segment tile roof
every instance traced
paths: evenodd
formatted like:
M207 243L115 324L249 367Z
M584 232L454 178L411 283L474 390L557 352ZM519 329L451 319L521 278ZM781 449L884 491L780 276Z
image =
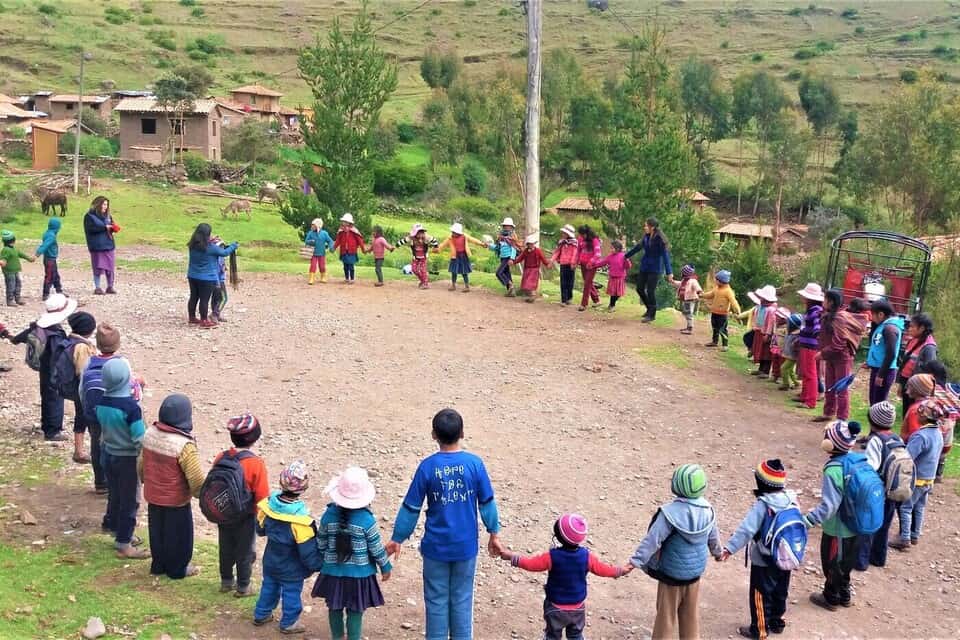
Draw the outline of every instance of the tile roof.
M125 98L114 107L114 111L120 112L139 113L165 113L168 109L164 107L158 106L156 98ZM210 99L202 99L194 101L194 108L190 113L197 114L208 114L217 107L217 101Z
M244 93L272 97L282 97L284 94L260 85L256 84L254 85L248 85L237 88L231 90L230 93Z
M8 118L14 118L27 119L36 117L41 113L34 111L27 111L22 109L14 104L0 102L0 116Z
M773 239L773 226L760 224L734 222L726 225L714 231L714 233L719 234L731 235L745 237L755 237L769 239ZM803 237L806 230L789 225L781 225L781 235L788 233Z
M555 209L560 210L593 211L593 206L588 198L584 197L567 197L556 205ZM616 211L623 207L622 199L608 198L604 200L604 208L611 211Z
M58 94L50 96L50 102L63 103L75 103L80 101L80 96L76 94ZM83 103L100 104L108 100L109 96L83 95Z
M686 198L695 203L704 202L709 202L711 199L700 192L693 189L681 189L677 191L677 196Z
M28 123L33 127L48 130L63 134L76 127L76 120L72 119L67 119L65 120L32 120Z
M0 94L0 103L9 104L20 104L19 99L16 99L1 93Z

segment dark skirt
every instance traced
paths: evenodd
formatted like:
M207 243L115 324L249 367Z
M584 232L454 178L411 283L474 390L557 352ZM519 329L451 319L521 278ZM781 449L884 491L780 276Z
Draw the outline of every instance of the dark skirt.
M328 609L362 612L368 608L384 606L384 599L375 574L364 578L338 577L321 574L317 579L310 595L315 598L321 597L325 599Z
M464 252L460 253L457 253L456 257L450 261L448 269L449 273L454 274L468 274L472 272L469 256Z

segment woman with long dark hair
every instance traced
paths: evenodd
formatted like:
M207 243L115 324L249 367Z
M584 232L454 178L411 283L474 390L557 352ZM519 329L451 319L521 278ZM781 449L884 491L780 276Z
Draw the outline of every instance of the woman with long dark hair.
M218 324L208 318L210 300L220 281L219 258L228 256L236 251L239 244L235 242L225 247L210 241L212 232L210 224L200 223L196 228L188 244L189 256L187 276L190 289L188 308L189 324L198 325L202 328L212 328ZM200 316L198 321L197 314L198 303Z
M596 269L592 266L594 262L598 261L602 258L601 241L589 225L581 225L578 229L578 256L583 282L583 292L581 302L578 308L579 311L585 311L589 299L595 305L600 303L599 293L594 285Z
M650 217L645 221L643 238L624 257L628 259L638 252L643 251L643 255L640 261L637 288L638 293L647 310L641 322L652 322L655 318L657 309L656 290L661 274L666 274L668 281L673 282L671 259L669 251L669 242L661 230L659 221L655 217Z
M90 208L84 217L83 223L86 242L91 258L91 263L95 288L94 295L116 294L115 286L115 244L113 235L120 231L120 227L114 222L110 212L110 202L105 196L97 196L92 202ZM107 289L101 288L101 280L106 275Z

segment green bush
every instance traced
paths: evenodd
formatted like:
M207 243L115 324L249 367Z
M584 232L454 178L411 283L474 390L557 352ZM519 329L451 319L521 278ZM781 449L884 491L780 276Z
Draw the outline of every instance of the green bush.
M47 3L41 3L37 5L37 10L38 12L47 16L54 17L59 16L60 12L57 6L53 4Z
M93 135L82 135L80 141L80 155L86 157L115 157L117 152L115 146L106 138ZM73 154L75 150L76 139L74 134L69 132L61 136L58 149L60 153L67 154Z
M485 192L487 184L487 173L485 168L478 162L474 160L469 160L464 163L462 170L464 182L464 187L467 194L474 196L481 195Z
M203 7L198 6L191 9L191 16L195 18L203 18L205 14L205 11Z
M430 170L423 166L412 167L399 160L395 159L385 162L377 162L374 167L374 192L378 195L386 195L398 197L407 197L423 193L430 184Z
M956 287L960 279L960 255L955 253L948 258L934 263L931 279L927 289L923 307L933 318L937 337L939 358L947 365L951 380L960 379L960 322L956 321L960 314L960 296L956 296Z
M720 47L725 50L729 48L729 42L725 40L726 41L721 42Z
M864 35L866 30L865 27L861 25L862 26L857 26L854 31L856 35Z
M780 287L783 281L781 274L770 264L770 254L767 244L761 241L752 241L733 252L732 261L723 263L723 267L731 271L731 285L742 305L748 306L751 304L746 294L768 284Z
M171 30L164 30L152 29L147 32L146 36L148 40L160 48L170 51L176 51L177 47L175 40L175 33Z
M765 57L763 53L754 53L751 57L751 61L755 63L758 63L763 61Z
M859 13L857 9L851 8L845 8L841 14L841 18L842 17L849 20L855 20L859 18Z
M560 228L564 225L562 218L559 215L546 213L541 215L540 220L540 226L541 234L554 238L558 236ZM541 247L545 246L541 237Z
M463 5L466 7L471 8L477 6L477 0L463 0Z
M400 122L396 125L398 141L401 143L408 144L414 142L417 136L417 130L414 124L407 122Z
M816 51L822 54L827 52L832 51L836 48L835 44L831 42L822 40L816 42L815 47Z
M498 221L500 217L500 209L488 200L480 197L464 196L454 198L447 203L447 208L457 213L477 219L489 222Z
M803 74L799 69L793 69L786 75L786 79L790 81L798 81L802 78Z
M794 58L798 60L808 60L814 58L818 56L818 52L813 49L805 47L797 50L794 54Z
M7 129L6 133L9 137L15 140L22 140L26 139L26 132L25 128L18 126L12 126Z
M910 84L917 82L919 78L919 74L916 70L910 69L905 69L900 71L899 76L900 80L905 83Z
M506 7L502 7L498 12L498 16L503 17L508 16L512 13L510 9Z
M104 19L109 23L116 25L120 25L133 20L133 14L128 10L115 6L111 5L104 8Z
M197 5L197 0L179 0L179 4L182 6L187 7L192 7Z
M211 177L210 168L210 163L204 157L197 153L192 152L188 152L181 155L180 159L190 180L199 181L207 180Z
M798 7L793 7L795 8L791 8L788 12L788 15L793 16L798 16L802 15L803 11L802 9Z
M197 38L188 42L185 48L189 52L199 51L209 56L216 55L221 52L226 43L225 38L219 34L208 34Z

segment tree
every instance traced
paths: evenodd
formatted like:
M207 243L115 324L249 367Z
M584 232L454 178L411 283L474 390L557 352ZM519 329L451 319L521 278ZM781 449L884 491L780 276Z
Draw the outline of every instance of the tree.
M277 137L270 129L270 125L253 117L247 117L237 127L223 129L223 159L232 162L243 162L251 165L251 176L255 176L257 163L272 163L278 160L278 142Z
M763 169L767 143L772 128L780 117L780 113L789 103L778 81L771 75L763 70L742 74L734 81L732 114L735 130L739 132L740 142L740 165L738 183L738 215L740 211L740 197L742 182L742 139L748 125L752 122L755 130L758 148L756 192L753 210L753 216L757 214L761 189L764 180Z
M421 116L422 136L430 152L431 166L435 169L438 165L455 165L463 151L462 144L449 100L446 96L440 94L433 97L424 105Z
M364 1L349 34L342 30L339 18L335 18L325 43L318 38L313 46L301 49L298 59L299 72L314 96L313 113L301 127L306 147L312 152L329 160L329 166L317 169L313 163L302 164L302 174L309 182L328 216L352 212L361 230L370 225L367 206L372 198L372 136L378 123L383 105L397 87L397 65L377 44L367 7Z
M97 111L87 106L82 106L82 123L83 127L88 129L95 135L103 137L107 136L107 124Z
M421 77L428 86L434 89L449 89L460 74L461 68L461 61L456 51L441 51L435 48L430 48L425 53L420 66Z
M819 168L819 173L817 181L817 202L822 198L823 178L825 171L825 161L826 151L829 139L828 132L837 124L840 113L840 101L836 89L826 78L808 73L803 78L797 87L801 105L818 141L817 156L817 164Z
M780 234L782 204L785 190L792 186L798 187L802 185L811 144L811 139L808 131L798 129L795 115L787 110L782 110L771 124L769 131L769 151L766 157L767 165L764 172L771 184L775 193L774 216L774 251Z
M168 152L172 161L176 162L176 151L178 147L182 150L184 145L183 138L185 126L185 114L193 111L195 101L197 97L190 89L187 80L177 74L169 74L157 80L154 85L154 91L157 105L163 109L168 123L169 136L167 142ZM180 137L180 145L175 144L178 136Z
M697 172L702 182L705 176L710 143L723 139L729 131L730 98L723 88L717 66L691 56L680 68L680 95L684 118L684 126L687 142L691 144L697 157Z
M569 182L574 178L571 163L573 159L569 145L571 130L569 123L573 102L588 90L581 66L573 53L563 49L555 49L546 54L543 66L542 93L542 109L543 117L541 136L542 179L546 182L554 182L557 187Z
M184 79L188 91L198 98L204 97L208 95L209 89L214 82L214 78L210 71L203 65L195 64L182 64L174 68L173 73L178 76Z

